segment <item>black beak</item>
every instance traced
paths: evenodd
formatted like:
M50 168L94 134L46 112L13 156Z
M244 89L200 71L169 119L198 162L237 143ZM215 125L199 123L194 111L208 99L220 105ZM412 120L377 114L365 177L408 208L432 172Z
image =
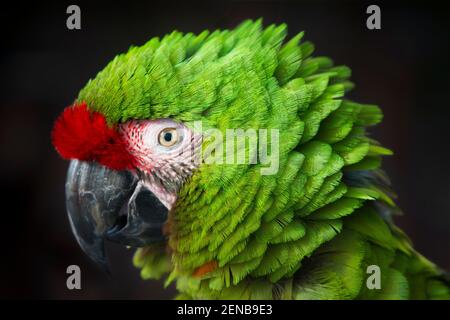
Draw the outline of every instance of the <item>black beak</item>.
M106 259L104 239L114 241L131 247L142 247L148 244L164 240L162 229L168 214L168 210L158 199L154 194L147 189L128 171L114 171L95 163L72 160L68 170L66 185L66 205L72 230L80 246L89 257L101 266L103 270L108 271L108 265Z

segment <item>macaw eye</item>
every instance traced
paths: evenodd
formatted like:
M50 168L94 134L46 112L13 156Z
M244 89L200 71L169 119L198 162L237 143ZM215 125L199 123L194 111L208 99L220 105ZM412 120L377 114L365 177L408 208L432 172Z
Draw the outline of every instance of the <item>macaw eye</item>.
M165 147L170 147L174 145L178 142L179 138L178 132L176 128L165 128L159 133L158 140L159 144Z

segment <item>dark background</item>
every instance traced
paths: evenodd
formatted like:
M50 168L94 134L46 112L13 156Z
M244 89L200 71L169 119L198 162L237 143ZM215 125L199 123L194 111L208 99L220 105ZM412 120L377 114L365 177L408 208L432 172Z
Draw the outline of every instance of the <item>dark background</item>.
M54 119L76 96L79 89L117 54L127 50L130 45L141 45L154 36L160 36L173 30L200 32L204 29L232 28L245 18L264 17L264 24L287 22L291 36L302 30L306 30L306 38L316 44L316 55L328 55L338 64L346 64L353 69L352 80L357 84L350 97L360 102L380 104L385 114L384 122L372 131L375 138L395 151L395 155L386 159L384 165L399 196L398 203L406 214L395 219L412 239L419 251L445 269L450 270L450 155L450 113L449 109L450 61L449 12L438 4L427 1L420 3L407 2L315 1L241 1L205 3L199 2L172 3L168 1L158 3L149 0L140 2L122 1L95 2L65 1L51 5L41 2L33 4L19 3L1 8L1 34L0 86L1 90L0 129L1 152L0 163L1 224L0 237L0 298L172 298L175 288L164 289L160 282L140 280L138 270L131 265L132 251L113 245L109 247L113 278L107 278L87 258L78 247L71 233L64 206L64 186L67 163L59 158L50 143L50 133ZM382 30L369 31L366 27L366 7L374 3L381 6ZM72 264L80 265L82 272L82 290L66 290L66 267ZM81 6L82 30L70 31L66 28L66 9L71 3Z

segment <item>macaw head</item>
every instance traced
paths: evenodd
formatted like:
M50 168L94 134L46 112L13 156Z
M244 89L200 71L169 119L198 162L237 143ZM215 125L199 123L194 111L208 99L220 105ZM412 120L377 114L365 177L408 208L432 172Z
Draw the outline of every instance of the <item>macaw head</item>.
M343 180L343 169L370 169L379 166L378 157L385 151L365 136L365 126L377 123L382 117L376 106L358 104L340 99L352 85L346 80L351 73L347 67L335 67L330 59L324 57L310 58L314 46L308 42L300 43L303 32L283 44L286 33L286 25L262 27L260 21L246 21L235 29L194 34L174 32L162 38L153 38L141 47L133 47L125 54L119 55L82 89L73 105L66 108L55 123L52 137L54 146L62 157L71 160L66 183L67 208L72 228L80 245L93 260L105 266L104 240L116 241L128 246L145 247L157 243L165 247L171 258L171 271L179 276L196 274L202 277L215 273L220 282L211 280L210 287L219 288L225 283L237 283L250 274L255 277L270 275L274 281L296 270L302 258L340 231L345 208L356 209L368 196L352 196ZM239 135L236 130L244 134L246 141L241 148L225 144ZM333 210L326 211L327 205L346 200ZM236 160L239 150L244 150L243 162ZM231 162L222 157L231 155ZM231 281L226 275L232 270ZM235 135L230 138L230 129Z
M104 114L93 110L84 102L66 108L55 123L53 134L53 143L62 157L72 159L68 171L66 188L67 208L73 232L84 251L95 261L106 268L106 264L103 239L109 239L129 246L142 247L150 243L164 241L163 227L168 217L168 213L174 206L181 188L190 177L197 166L194 160L195 151L201 146L202 138L201 134L196 134L181 122L168 117L151 120L128 120L121 123L109 123Z

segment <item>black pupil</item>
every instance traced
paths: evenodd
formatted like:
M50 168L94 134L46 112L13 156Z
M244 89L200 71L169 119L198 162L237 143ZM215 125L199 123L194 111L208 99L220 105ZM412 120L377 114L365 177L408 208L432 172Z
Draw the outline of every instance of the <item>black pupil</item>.
M170 132L165 132L163 138L164 136L164 140L168 142L170 142L172 139L172 133Z

